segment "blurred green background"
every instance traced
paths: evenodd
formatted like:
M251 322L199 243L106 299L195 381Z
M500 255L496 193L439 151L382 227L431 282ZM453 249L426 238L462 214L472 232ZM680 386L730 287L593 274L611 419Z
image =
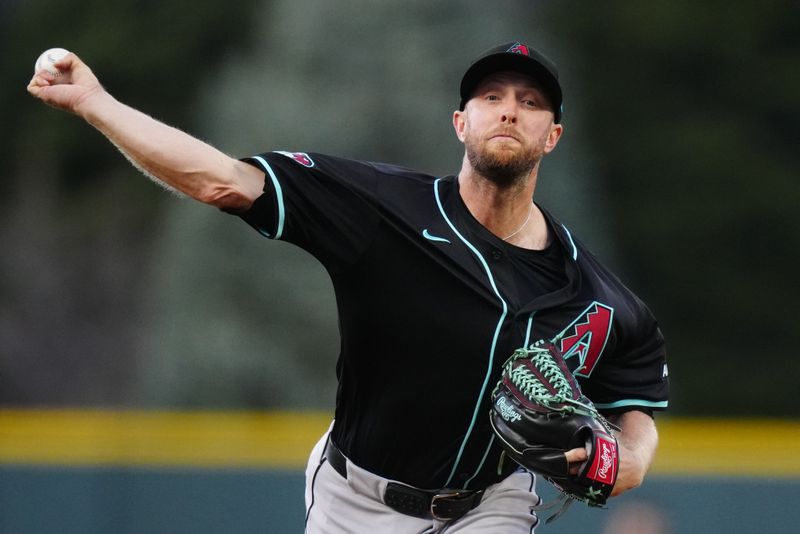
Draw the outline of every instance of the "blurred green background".
M645 300L659 319L668 342L672 395L668 416L798 419L800 371L795 346L800 286L795 280L800 248L798 132L800 128L800 4L796 0L749 2L519 0L479 1L257 0L218 2L0 0L0 247L0 410L71 407L107 410L333 410L339 341L334 300L327 275L316 261L287 244L269 242L235 218L165 192L135 171L108 141L77 118L42 106L24 91L38 54L56 45L79 53L115 97L239 157L267 150L315 151L401 164L439 174L457 173L463 151L450 126L461 74L474 56L497 43L520 39L543 51L559 64L565 95L565 137L543 164L537 196ZM302 522L302 475L298 469L239 471L19 466L8 454L0 464L0 532L296 532ZM779 504L797 499L796 460L784 479L709 479L655 476L606 517L577 510L545 532L601 532L623 532L619 517L657 515L673 527L629 532L793 532L792 507ZM782 444L796 443L797 425L784 432Z
M237 156L273 149L315 151L396 163L441 174L457 172L462 149L450 127L460 76L472 57L496 43L519 39L541 49L559 64L565 93L565 135L557 151L544 162L537 196L602 257L654 310L667 337L673 390L672 414L798 416L795 335L800 287L793 276L797 269L800 223L797 144L800 121L800 4L795 1L738 2L438 1L297 0L164 2L78 0L73 2L0 0L0 137L0 244L0 404L137 407L332 408L338 339L334 303L326 274L313 259L285 244L267 242L235 218L168 194L141 177L103 137L74 117L46 108L24 92L36 58L43 49L57 45L79 53L115 97L196 135Z

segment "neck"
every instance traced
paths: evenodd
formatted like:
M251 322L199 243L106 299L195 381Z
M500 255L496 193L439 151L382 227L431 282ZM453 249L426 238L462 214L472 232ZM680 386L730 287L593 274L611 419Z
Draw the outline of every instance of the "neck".
M460 196L475 219L496 236L520 247L536 250L542 250L549 244L550 238L544 216L538 208L532 203L538 177L538 162L527 175L521 177L508 185L500 185L477 172L473 169L465 155L458 179Z
M508 185L500 185L476 172L465 157L461 171L458 176L460 194L465 204L473 216L485 227L495 235L516 244L532 245L525 248L544 248L532 242L531 237L541 233L543 217L537 208L531 208L537 180L538 164L526 175L521 177Z

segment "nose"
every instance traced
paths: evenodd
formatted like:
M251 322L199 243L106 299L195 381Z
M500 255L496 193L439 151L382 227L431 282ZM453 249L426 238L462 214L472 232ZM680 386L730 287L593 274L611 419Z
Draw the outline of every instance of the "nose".
M517 121L517 117L516 112L517 111L510 107L503 111L501 118L501 122L511 124L515 124Z

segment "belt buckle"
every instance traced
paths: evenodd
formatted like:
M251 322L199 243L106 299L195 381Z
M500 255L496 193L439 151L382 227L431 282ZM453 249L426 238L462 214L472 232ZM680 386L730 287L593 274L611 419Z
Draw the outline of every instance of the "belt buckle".
M431 500L431 514L434 519L445 521L457 519L463 516L474 507L473 503L475 498L479 496L481 492L469 491L470 492L452 491L453 492L440 493L433 496Z

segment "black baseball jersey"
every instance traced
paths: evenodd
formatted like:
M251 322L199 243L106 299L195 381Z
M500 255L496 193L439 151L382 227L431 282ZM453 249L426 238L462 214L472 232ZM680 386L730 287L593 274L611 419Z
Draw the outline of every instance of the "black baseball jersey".
M498 469L501 449L489 425L489 398L505 360L519 347L558 336L563 353L586 394L603 412L666 408L668 391L664 342L655 319L643 303L616 278L558 221L543 209L554 240L544 252L518 248L496 237L474 219L460 197L456 176L438 178L396 166L354 161L318 154L270 152L244 160L265 171L264 193L242 217L265 236L293 243L313 254L328 269L336 293L342 346L336 368L339 382L332 439L354 463L376 474L422 488L483 488L508 474L511 462Z

